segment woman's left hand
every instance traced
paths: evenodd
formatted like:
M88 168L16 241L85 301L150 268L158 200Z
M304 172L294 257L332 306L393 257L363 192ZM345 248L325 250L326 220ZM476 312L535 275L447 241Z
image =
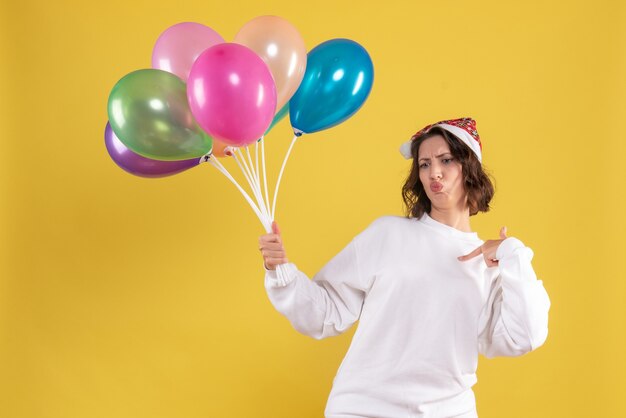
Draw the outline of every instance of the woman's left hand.
M486 264L490 267L498 266L498 261L496 257L496 252L500 244L507 238L506 233L507 229L506 226L503 226L500 231L500 239L496 240L489 240L468 254L458 257L459 261L466 261L471 259L481 254L482 254Z

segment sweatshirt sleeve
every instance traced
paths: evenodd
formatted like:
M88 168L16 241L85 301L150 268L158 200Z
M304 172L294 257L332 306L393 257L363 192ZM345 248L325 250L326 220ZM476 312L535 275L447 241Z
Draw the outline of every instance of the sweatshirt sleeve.
M499 261L499 269L500 273L491 284L488 299L479 321L479 352L489 358L500 356L519 356L540 347L546 340L548 332L548 313L550 306L549 298L541 280L538 281L532 266L533 251L527 247L519 240L511 237L504 240L497 249L496 256Z
M371 284L371 280L366 280L361 274L358 255L359 237L356 237L338 254L319 271L311 280L292 263L288 263L282 266L283 274L279 275L274 271L266 271L265 286L269 298L274 307L289 320L295 329L303 334L319 339L337 335L345 331L358 320L365 297Z

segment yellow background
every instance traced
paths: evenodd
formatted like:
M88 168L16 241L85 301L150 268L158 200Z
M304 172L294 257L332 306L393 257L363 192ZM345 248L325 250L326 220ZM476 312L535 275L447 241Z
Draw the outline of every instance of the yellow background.
M345 36L361 43L371 53L376 73L372 93L360 112L334 129L303 137L296 145L282 184L277 213L291 260L311 276L376 216L402 213L400 189L409 164L397 152L398 146L420 127L440 119L474 116L484 144L484 163L496 178L497 191L492 212L473 218L473 226L483 239L493 238L502 224L535 250L534 268L551 296L550 334L544 347L521 358L480 359L476 392L480 417L614 417L626 415L626 390L625 219L626 15L622 1L425 1L339 2L331 0L301 1L108 1L104 2L1 0L0 17L0 418L321 417L334 374L354 332L321 342L300 335L272 308L265 294L257 238L264 231L237 191L209 164L166 179L148 180L128 175L111 161L102 143L108 93L119 78L136 69L149 67L153 43L164 29L183 20L205 23L230 41L244 23L259 15L276 14L294 23L310 49L326 39ZM273 179L292 134L286 120L268 135L268 166Z

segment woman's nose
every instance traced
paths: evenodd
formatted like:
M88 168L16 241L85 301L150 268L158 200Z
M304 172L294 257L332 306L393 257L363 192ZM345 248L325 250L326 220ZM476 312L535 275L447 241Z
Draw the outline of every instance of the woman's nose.
M442 174L440 169L439 167L435 165L431 165L430 174L430 178L434 180L443 178L442 177Z

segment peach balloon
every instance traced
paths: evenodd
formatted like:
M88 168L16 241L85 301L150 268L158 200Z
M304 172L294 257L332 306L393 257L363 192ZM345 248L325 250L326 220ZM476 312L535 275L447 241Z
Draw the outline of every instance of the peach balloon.
M213 143L212 154L213 155L217 157L224 158L222 157L232 156L232 146L230 146L230 145L215 139L213 139Z
M268 66L276 84L277 96L277 102L276 111L280 110L290 99L298 88L303 78L306 69L307 51L303 40L296 28L290 23L284 19L276 16L260 16L246 23L235 36L234 41L251 49L260 56Z

